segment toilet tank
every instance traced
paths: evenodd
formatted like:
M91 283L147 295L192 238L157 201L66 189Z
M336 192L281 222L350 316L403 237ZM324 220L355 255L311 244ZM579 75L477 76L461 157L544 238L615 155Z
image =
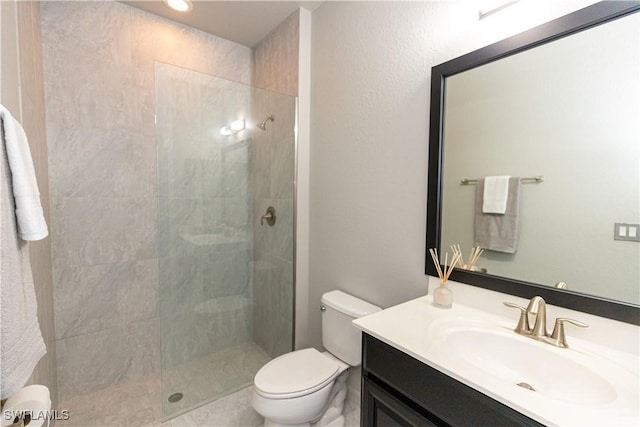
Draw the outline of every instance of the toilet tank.
M352 320L381 310L381 308L338 290L325 293L321 298L322 306L322 330L323 346L332 354L349 365L354 366L360 365L362 360L361 345L361 331L352 324Z

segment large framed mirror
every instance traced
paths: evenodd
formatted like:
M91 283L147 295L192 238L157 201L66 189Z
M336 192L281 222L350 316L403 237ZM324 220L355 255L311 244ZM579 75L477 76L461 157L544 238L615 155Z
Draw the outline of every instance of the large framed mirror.
M456 267L450 279L526 298L539 295L550 303L630 323L640 324L640 241L634 241L633 234L640 232L634 225L640 223L640 12L639 1L608 1L595 4L528 31L432 68L426 249L437 248L441 254L457 243L464 253L480 242L486 249L476 265L476 272ZM496 231L482 222L482 197L487 177L510 176L508 196L517 203L508 207L511 220L506 222L508 248L489 249L482 235ZM438 276L427 250L426 275ZM567 288L555 288L561 281Z

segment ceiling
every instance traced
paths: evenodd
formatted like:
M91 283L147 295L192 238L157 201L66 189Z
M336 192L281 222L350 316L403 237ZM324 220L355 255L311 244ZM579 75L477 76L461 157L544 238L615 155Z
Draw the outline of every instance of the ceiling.
M182 13L171 10L161 1L150 1L121 1L126 4L232 41L253 48L292 13L300 7L313 10L323 3L322 1L213 1L198 0L192 1L193 7L190 12Z

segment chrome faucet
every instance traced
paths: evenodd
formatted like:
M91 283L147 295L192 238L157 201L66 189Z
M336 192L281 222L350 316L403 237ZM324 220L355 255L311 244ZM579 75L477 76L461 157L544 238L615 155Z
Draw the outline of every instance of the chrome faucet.
M502 303L509 308L516 308L520 310L520 318L514 331L519 334L540 341L559 347L568 348L564 328L564 323L570 323L579 327L588 327L588 325L572 319L564 318L557 318L553 331L549 336L546 326L546 303L542 297L538 296L534 296L530 301L526 309L522 306L509 302ZM535 315L534 326L530 328L529 315Z

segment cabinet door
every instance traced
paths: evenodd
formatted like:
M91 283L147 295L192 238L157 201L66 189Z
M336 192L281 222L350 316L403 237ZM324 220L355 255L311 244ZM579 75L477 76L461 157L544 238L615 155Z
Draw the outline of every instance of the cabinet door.
M438 425L447 425L459 427L474 426L508 427L519 426L544 426L534 420L460 382L371 336L363 333L363 375L380 386L403 399L423 414L428 416L431 421Z
M405 427L410 426L415 427L423 427L438 426L432 422L426 417L381 388L368 378L364 377L362 387L363 395L362 402L361 427Z

